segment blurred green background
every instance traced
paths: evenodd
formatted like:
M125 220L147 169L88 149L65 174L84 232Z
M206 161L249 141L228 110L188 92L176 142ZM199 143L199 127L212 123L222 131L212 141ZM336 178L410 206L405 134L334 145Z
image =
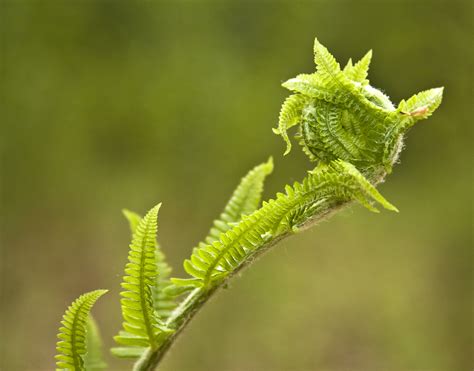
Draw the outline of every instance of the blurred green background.
M360 58L370 47L375 51L370 74L372 84L383 89L396 102L426 88L446 86L444 103L431 119L419 123L409 134L400 164L380 190L402 212L374 214L356 206L307 232L282 243L237 279L197 316L163 363L163 370L283 371L318 370L463 370L472 369L472 183L472 3L468 1L323 1L259 2L191 1L163 2L119 1L3 1L1 12L2 62L2 230L1 371L52 370L58 321L66 307L79 294L99 287L112 290L94 308L108 348L121 323L118 295L129 239L128 227L119 210L124 206L142 213L161 200L159 238L177 276L183 275L181 263L221 210L238 180L249 168L273 155L277 166L266 187L266 199L292 180L300 179L311 166L298 148L283 159L283 141L272 133L285 92L279 83L299 73L313 71L312 42L316 35L343 64L349 57ZM108 358L112 370L129 370L129 363Z

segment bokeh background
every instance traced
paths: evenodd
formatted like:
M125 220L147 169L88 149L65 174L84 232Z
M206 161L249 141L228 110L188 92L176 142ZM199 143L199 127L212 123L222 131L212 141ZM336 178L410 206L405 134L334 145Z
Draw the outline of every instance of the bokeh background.
M444 103L431 119L419 123L409 134L399 167L379 189L402 212L374 214L356 206L307 232L283 242L224 290L197 316L163 363L163 370L285 371L316 370L472 370L472 150L472 3L468 1L239 1L4 1L1 6L2 78L1 139L2 161L1 371L52 370L58 321L66 307L79 294L99 287L112 290L94 308L108 349L121 323L118 293L129 237L128 227L120 211L123 206L142 213L161 200L159 238L177 276L183 275L181 263L221 210L238 180L249 168L273 155L277 168L268 181L265 194L267 198L293 180L300 179L311 166L298 148L283 159L284 143L270 131L275 126L281 102L288 93L279 84L298 73L313 71L312 42L316 35L343 64L349 57L360 58L370 47L375 51L370 74L372 84L382 88L396 102L426 88L446 86ZM130 364L107 356L112 370L130 370Z

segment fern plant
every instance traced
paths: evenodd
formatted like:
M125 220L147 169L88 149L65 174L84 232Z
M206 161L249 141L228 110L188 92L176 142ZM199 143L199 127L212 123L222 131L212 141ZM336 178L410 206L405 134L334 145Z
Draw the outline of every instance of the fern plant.
M370 85L367 76L372 54L370 50L357 64L350 60L343 69L325 47L316 39L314 45L316 71L311 74L302 74L282 84L293 93L284 101L280 112L278 126L274 130L286 143L285 156L292 148L287 131L297 126L296 139L315 166L302 181L286 186L284 191L268 201L260 202L265 179L273 170L273 158L251 170L240 182L218 219L214 221L207 236L193 249L190 257L183 262L187 277L169 277L171 270L157 241L157 218L161 203L154 207L143 217L124 209L133 234L122 284L121 301L123 328L114 339L119 346L112 349L114 356L135 359L134 370L149 371L155 369L174 341L195 314L219 288L223 287L229 279L278 242L309 227L355 201L374 212L378 212L377 205L392 211L398 210L374 188L392 171L402 149L404 135L417 121L429 117L441 103L443 88L430 89L417 94L395 106L385 94ZM97 330L88 314L93 304L105 291L99 290L80 296L65 313L59 335L57 365L58 369L79 370L98 370L104 367L100 354Z

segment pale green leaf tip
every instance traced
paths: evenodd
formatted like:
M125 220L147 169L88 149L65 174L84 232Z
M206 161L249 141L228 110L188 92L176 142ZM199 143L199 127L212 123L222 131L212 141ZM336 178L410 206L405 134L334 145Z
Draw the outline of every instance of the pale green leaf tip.
M128 209L125 208L121 210L121 211L124 217L129 221L135 217L136 216L138 216L138 214Z
M272 128L272 132L277 135L280 135L280 132L278 128Z
M400 211L395 206L385 199L383 199L383 202L381 202L382 205L385 209L399 213L398 212Z
M274 165L273 156L270 156L265 164L266 166L267 164L267 174L269 174L273 171L274 167Z
M345 72L346 71L349 69L353 67L353 65L352 58L349 58L344 68Z
M444 87L438 87L433 89L436 93L436 94L440 96L441 99L443 96L444 91Z
M314 44L314 51L315 51L321 47L323 47L323 46L319 41L317 37L315 37Z
M295 77L287 80L282 83L281 86L289 90L292 90L292 84L297 81L297 78Z
M430 90L433 92L433 96L438 99L442 99L444 91L444 87L439 87L435 88L429 89Z
M142 218L139 214L127 209L122 209L122 213L126 219L129 223L130 231L131 229L132 234L134 233L137 226Z
M398 213L399 213L398 207L397 209L394 205L393 205L389 203L386 203L388 204L383 206L388 210Z

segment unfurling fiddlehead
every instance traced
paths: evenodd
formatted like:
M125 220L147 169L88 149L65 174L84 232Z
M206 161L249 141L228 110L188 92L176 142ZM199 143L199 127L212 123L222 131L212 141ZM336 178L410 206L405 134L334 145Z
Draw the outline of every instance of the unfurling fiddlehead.
M353 164L367 179L376 184L391 170L399 155L404 134L419 120L429 117L441 103L443 88L437 88L425 91L413 96L407 101L401 101L397 109L385 94L370 85L367 79L367 74L372 54L371 50L357 63L353 66L351 59L343 70L325 47L315 40L314 49L317 71L312 74L302 74L285 82L283 86L295 93L285 100L282 108L278 128L273 131L281 135L287 144L287 154L292 147L286 131L293 126L299 125L298 136L299 142L311 160L326 163L339 159Z
M304 151L317 165L302 182L286 187L285 193L278 193L275 199L263 203L259 209L254 205L255 210L242 211L231 218L224 217L215 224L214 232L194 249L190 258L184 262L184 269L191 277L183 279L171 278L172 284L164 291L178 295L189 292L166 321L166 326L174 330L158 349L141 362L140 370L153 370L184 326L209 297L231 277L271 246L283 238L313 224L351 201L357 201L370 210L375 212L374 201L390 210L398 210L382 197L375 188L392 169L402 147L403 135L419 120L428 117L441 103L443 88L438 88L424 91L399 104L396 109L385 94L368 84L367 75L372 53L367 53L357 64L350 61L343 70L325 47L315 40L314 49L317 71L312 74L302 74L282 84L294 93L284 101L280 114L278 128L273 131L281 135L287 144L286 154L291 150L291 144L286 131L294 126L298 126L297 137ZM241 199L252 198L259 201L264 177L260 176L258 191L241 185L264 168L260 165L246 176L235 192Z
M436 88L419 93L395 107L384 93L368 84L367 74L372 55L371 50L355 65L351 59L343 69L325 47L315 40L314 48L316 73L302 74L285 82L283 86L293 92L284 102L280 112L278 127L273 131L284 139L287 145L286 154L291 150L291 144L287 131L297 125L297 139L303 150L316 165L301 183L296 182L267 202L260 203L265 178L273 169L273 159L252 169L241 181L218 220L214 222L208 236L193 249L191 257L184 262L184 268L190 277L168 279L170 270L156 241L158 205L142 218L133 212L125 211L133 236L124 277L122 297L123 329L115 339L122 347L112 349L113 353L121 357L138 358L133 370L149 371L154 370L175 339L198 310L229 279L270 247L286 237L305 229L355 200L371 211L377 211L375 203L391 211L398 211L375 188L391 171L399 156L404 135L419 120L429 117L441 103L443 88ZM66 362L81 362L80 352L71 359L63 346ZM70 329L66 328L63 333L68 336Z

